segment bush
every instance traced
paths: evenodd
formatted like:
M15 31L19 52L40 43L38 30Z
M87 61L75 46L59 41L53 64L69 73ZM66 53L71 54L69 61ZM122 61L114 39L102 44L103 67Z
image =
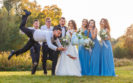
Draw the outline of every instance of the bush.
M23 54L17 57L15 55L9 62L7 58L8 58L9 52L4 52L0 53L0 71L17 71L15 70L20 71L21 70L22 71L27 70L31 70L32 64L32 60L29 54L29 52ZM40 59L38 67L38 70L42 70L42 65L41 56ZM48 60L47 63L47 69L51 69L51 61Z
M114 61L116 67L124 66L128 66L133 65L133 60L125 58L121 59L115 58Z
M120 48L119 46L113 49L114 57L117 58L130 58L128 59L133 58L133 56L130 55L128 49L126 48Z
M9 52L4 52L0 53L0 71L24 71L31 70L32 65L32 61L30 56L29 53L29 52L23 54L17 57L15 55L9 62L7 58L8 58ZM114 62L116 67L125 66L133 65L133 60L131 59L124 58L122 59L114 58ZM51 61L49 60L47 60L47 68L48 70L51 69L52 65ZM43 70L42 67L42 63L41 58L40 56L39 66L38 64L38 69L36 70Z

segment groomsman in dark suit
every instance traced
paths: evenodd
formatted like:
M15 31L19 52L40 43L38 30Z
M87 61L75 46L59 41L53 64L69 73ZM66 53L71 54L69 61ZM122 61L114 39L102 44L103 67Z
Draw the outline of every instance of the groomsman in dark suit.
M56 26L62 29L62 33L60 37L61 37L61 38L66 36L67 28L65 25L66 23L66 19L63 17L61 17L59 21L59 25Z
M31 47L30 52L30 53L32 60L32 65L33 63L32 67L32 71L31 74L35 74L37 67L39 63L40 53L40 43L36 43ZM29 29L31 29L35 30L39 29L40 24L39 21L39 20L35 19L33 23L33 27L29 27Z
M52 60L53 64L52 62L52 69L54 68L53 67L55 66L53 66L55 62L53 62L55 61L51 59L54 58L52 57L57 56L53 54L54 50L50 49L47 44L47 42L43 42L42 47L42 54L43 52L42 59L42 64L45 76L46 74L47 76L47 65L46 61L49 59L50 60ZM49 31L53 31L53 27L51 25L51 19L50 18L46 18L45 21L45 25L41 26L41 30ZM52 71L52 74L53 76L55 71L53 70Z

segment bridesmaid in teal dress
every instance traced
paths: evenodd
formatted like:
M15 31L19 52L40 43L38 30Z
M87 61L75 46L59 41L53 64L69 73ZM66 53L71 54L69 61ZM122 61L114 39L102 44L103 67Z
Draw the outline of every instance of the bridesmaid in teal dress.
M90 61L89 59L88 63L90 67L89 66L90 69L88 71L88 75L95 76L100 76L100 50L101 48L99 42L97 38L97 29L95 25L95 22L92 18L89 22L88 32L89 38L91 38L93 41L95 43L93 49L92 47L92 51L88 51L90 55L89 54L90 58Z
M111 39L110 34L110 27L108 21L108 20L103 18L102 20L101 18L100 24L101 30L104 29L107 31L108 35L108 37L104 40L102 40L102 44L101 55L101 76L115 76L114 62L113 57L112 46L110 40Z
M89 68L90 70L88 62L89 60L89 55L88 50L85 49L83 45L80 45L79 48L79 56L81 68L81 74L83 75L87 75ZM82 30L82 33L83 31L86 36L87 36L88 20L87 19L83 19L82 24L82 26L80 30Z

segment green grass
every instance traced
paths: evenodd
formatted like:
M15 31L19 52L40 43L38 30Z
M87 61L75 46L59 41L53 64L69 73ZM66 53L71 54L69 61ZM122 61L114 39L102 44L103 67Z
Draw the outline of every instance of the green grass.
M116 67L116 74L119 76L115 77L108 77L88 76L77 77L67 76L51 76L49 71L48 73L48 76L43 75L43 71L37 71L36 75L31 75L31 72L29 71L3 71L0 72L0 83L133 83L133 66L127 66L123 67Z

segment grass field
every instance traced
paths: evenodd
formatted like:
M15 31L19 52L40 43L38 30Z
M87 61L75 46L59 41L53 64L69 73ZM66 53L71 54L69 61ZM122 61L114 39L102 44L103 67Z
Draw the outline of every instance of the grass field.
M31 72L29 71L3 71L0 72L0 83L133 83L133 66L127 66L123 67L117 67L116 70L116 74L119 76L113 77L105 77L89 76L78 77L66 76L51 76L50 71L48 75L48 76L43 75L43 71L37 71L36 75L31 75Z

